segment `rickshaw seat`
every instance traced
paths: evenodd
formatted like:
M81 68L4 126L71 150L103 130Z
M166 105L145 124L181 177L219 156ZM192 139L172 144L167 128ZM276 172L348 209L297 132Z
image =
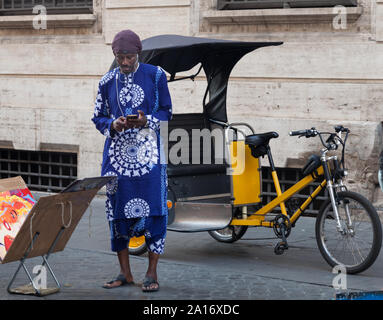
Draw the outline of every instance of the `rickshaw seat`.
M251 145L254 146L267 146L269 143L270 139L274 138L278 138L279 136L277 132L265 132L267 133L254 134L246 136L245 140L245 144Z
M193 130L202 130L206 129L211 130L209 122L205 120L205 115L202 113L191 113L187 114L173 114L173 119L169 121L168 126L169 133L175 129L181 129L186 131L189 138L186 142L189 153L189 157L185 159L186 163L173 164L170 161L167 168L167 172L170 177L177 176L198 176L198 175L226 173L227 165L224 163L215 163L218 161L214 157L215 154L214 149L214 142L211 143L210 155L210 159L206 159L203 156L207 150L203 150L203 143L200 143L198 148L194 149L193 142ZM199 163L193 163L193 159L192 155L196 153L199 154ZM181 143L178 141L169 141L168 149L170 150L175 143ZM224 162L221 158L221 162ZM204 162L207 160L208 163Z
M221 201L224 196L224 203L230 203L230 177L227 173L228 165L222 155L218 152L216 157L216 142L211 135L210 151L205 146L205 142L200 140L199 145L194 142L193 135L193 131L199 133L199 130L211 130L210 123L205 118L204 113L189 113L187 114L173 114L173 118L168 123L168 134L169 139L168 146L168 151L169 159L167 169L169 187L174 193L177 199L196 199L208 197L209 201L217 202L216 197ZM174 155L174 150L182 150L189 150L188 154L182 155L182 152L177 151L178 162L172 161L170 151ZM183 139L176 135L172 138L172 132L176 129L182 129L178 132L184 132ZM173 149L177 143L178 149ZM176 219L181 219L182 214L178 212L181 216ZM209 213L204 213L209 217Z

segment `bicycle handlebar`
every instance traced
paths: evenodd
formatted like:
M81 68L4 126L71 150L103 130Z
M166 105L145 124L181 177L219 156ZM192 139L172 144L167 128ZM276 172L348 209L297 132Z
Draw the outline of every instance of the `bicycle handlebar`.
M335 126L334 128L337 133L342 132L344 132L349 133L350 131L349 129L342 126L343 125L337 125L339 126Z
M305 136L307 138L311 137L315 137L318 133L315 128L310 128L312 129L307 129L303 130L293 131L289 132L289 135L292 136Z
M301 135L305 134L306 130L300 130L296 131L290 131L289 134L290 136L294 136Z
M300 130L288 132L290 136L297 136L301 137L304 136L307 138L318 136L319 136L323 146L329 150L336 150L338 147L339 142L343 145L343 152L344 150L345 142L346 142L348 134L351 133L349 129L340 125L334 127L336 133L324 132L318 132L314 127L310 129ZM323 139L322 134L328 134L330 135L326 142ZM345 132L346 134L344 141L342 140L341 135L342 132Z

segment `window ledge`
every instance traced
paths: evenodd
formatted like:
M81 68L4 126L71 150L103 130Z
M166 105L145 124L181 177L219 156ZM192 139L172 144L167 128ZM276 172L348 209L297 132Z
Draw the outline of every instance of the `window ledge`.
M251 24L274 23L278 24L293 23L323 23L332 22L334 18L338 13L333 7L329 8L295 8L273 9L236 10L227 10L223 11L213 10L206 11L203 15L203 18L207 20L210 24L220 25L221 24ZM347 7L347 21L352 23L356 21L361 15L363 11L363 7Z
M96 15L92 14L59 14L57 15L47 15L47 28L86 27L90 27L95 23L96 19ZM18 28L29 29L33 28L33 19L39 16L37 15L21 15L19 16L0 16L0 28Z

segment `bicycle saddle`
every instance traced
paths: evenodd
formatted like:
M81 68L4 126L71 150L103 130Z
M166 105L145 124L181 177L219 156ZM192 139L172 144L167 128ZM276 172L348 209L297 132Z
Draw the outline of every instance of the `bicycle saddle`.
M265 146L269 144L269 140L273 138L278 138L279 136L277 132L268 132L266 133L254 134L246 136L245 140L245 144L251 145L254 146L261 146L261 145Z

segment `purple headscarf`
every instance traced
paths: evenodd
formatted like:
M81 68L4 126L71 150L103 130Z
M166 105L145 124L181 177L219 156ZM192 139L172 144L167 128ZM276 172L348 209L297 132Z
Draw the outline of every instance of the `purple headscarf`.
M118 32L115 36L112 43L112 48L113 52L117 53L117 52L129 54L131 53L133 54L137 54L141 53L142 47L141 41L138 35L132 31L130 30L125 30Z

